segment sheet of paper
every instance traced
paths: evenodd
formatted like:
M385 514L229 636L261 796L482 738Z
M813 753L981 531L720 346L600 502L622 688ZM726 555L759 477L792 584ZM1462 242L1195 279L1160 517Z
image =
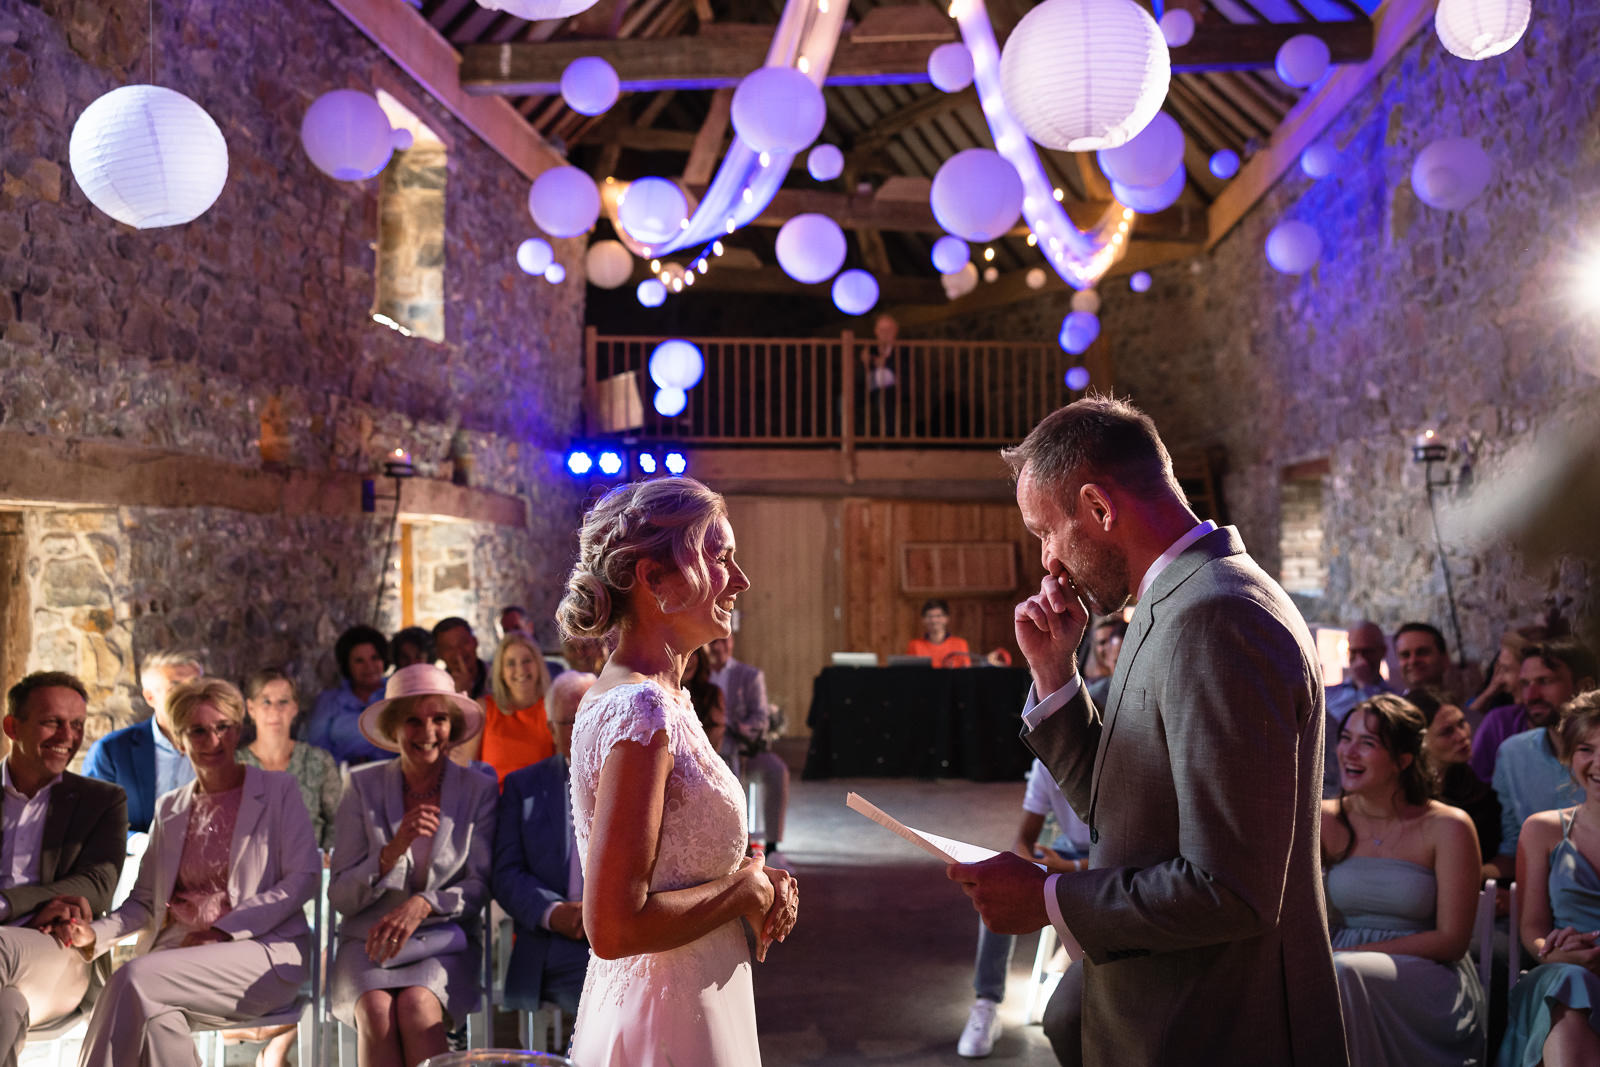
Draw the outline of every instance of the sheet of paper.
M969 863L979 862L997 855L997 851L913 828L905 825L856 793L850 792L847 796L847 806L944 862Z

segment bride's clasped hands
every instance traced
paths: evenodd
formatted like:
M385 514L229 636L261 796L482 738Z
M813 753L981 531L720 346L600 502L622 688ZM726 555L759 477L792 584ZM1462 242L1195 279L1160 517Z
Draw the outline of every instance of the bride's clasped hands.
M764 859L758 856L745 861L745 870L764 880L770 888L769 903L762 908L753 910L747 918L757 934L757 961L764 962L772 943L784 941L797 922L799 893L797 878L785 869L765 866Z

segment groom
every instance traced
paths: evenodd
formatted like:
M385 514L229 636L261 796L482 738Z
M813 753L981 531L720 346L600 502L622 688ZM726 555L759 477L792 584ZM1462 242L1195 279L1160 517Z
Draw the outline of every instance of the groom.
M1319 878L1319 810L1322 770L1323 706L1317 656L1304 622L1281 589L1247 555L1235 529L1197 522L1173 476L1169 457L1150 419L1125 401L1091 396L1052 413L1018 446L1002 453L1017 476L1017 499L1025 524L1040 539L1046 575L1037 594L1015 608L1015 631L1036 681L1023 715L1025 741L1051 770L1070 802L1091 828L1091 870L1050 876L1013 854L949 868L994 932L1023 934L1051 922L1071 953L1084 955L1080 1047L1073 1042L1078 1005L1052 1003L1052 1040L1062 1061L1107 1064L1345 1065L1341 1014ZM1083 692L1074 657L1090 612L1112 614L1133 597L1137 604L1102 711Z

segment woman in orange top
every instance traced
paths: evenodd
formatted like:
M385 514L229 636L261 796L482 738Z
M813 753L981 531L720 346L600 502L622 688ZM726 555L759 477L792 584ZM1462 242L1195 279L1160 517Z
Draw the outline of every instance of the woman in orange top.
M924 633L923 639L911 639L907 649L910 655L928 657L934 667L954 666L968 666L971 662L970 651L966 639L948 635L949 613L948 603L941 599L930 599L923 604L921 616Z
M484 727L479 739L457 747L477 747L479 751L467 753L468 759L478 759L492 766L502 784L509 773L547 758L555 752L554 740L547 721L544 698L550 679L541 650L524 634L513 630L502 640L495 654L491 668L491 693L484 696L485 718Z

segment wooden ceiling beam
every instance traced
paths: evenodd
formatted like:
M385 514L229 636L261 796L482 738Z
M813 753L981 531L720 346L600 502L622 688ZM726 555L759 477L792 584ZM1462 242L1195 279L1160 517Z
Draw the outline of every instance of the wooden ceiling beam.
M682 177L683 183L691 185L704 185L709 183L722 156L730 121L733 89L720 89L713 93L706 119L696 133Z
M831 282L806 285L795 281L776 266L719 268L713 259L711 269L695 278L695 283L669 298L676 300L702 293L780 294L794 296L806 296L831 303ZM880 303L922 303L937 300L942 296L941 282L936 278L881 274L877 279L880 289ZM628 286L634 286L652 276L646 263L638 263Z

